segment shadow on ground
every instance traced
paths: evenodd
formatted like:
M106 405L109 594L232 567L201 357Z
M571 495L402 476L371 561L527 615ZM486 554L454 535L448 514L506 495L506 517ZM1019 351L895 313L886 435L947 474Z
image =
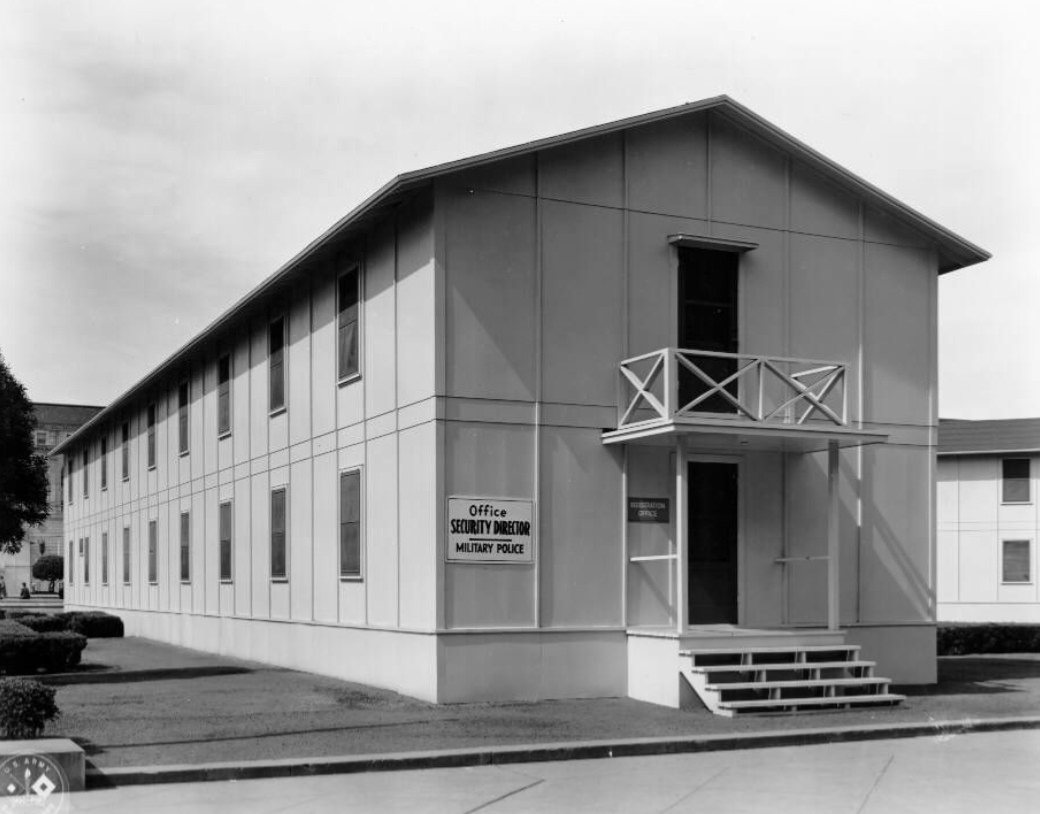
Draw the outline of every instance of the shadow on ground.
M1008 657L1008 656L981 656L940 657L938 661L938 684L925 686L904 686L897 689L901 693L912 697L927 696L936 697L943 696L1029 692L1031 688L1025 687L1025 682L1040 681L1040 659Z
M122 671L108 669L94 665L90 665L82 672L42 675L38 677L41 682L54 686L66 686L76 684L108 684L189 679L254 673L252 669L235 666L216 665L178 668L168 668Z

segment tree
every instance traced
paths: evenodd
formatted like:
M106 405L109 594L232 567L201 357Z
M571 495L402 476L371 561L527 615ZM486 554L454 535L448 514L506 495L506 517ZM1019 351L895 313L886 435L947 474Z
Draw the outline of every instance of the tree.
M32 568L32 577L36 580L41 581L45 581L49 583L49 592L54 592L54 583L64 578L64 560L62 556L50 554L40 557Z
M35 413L23 386L11 373L0 353L0 551L14 554L20 550L26 527L41 524L48 514L48 484L46 460L33 452L34 431L36 427Z

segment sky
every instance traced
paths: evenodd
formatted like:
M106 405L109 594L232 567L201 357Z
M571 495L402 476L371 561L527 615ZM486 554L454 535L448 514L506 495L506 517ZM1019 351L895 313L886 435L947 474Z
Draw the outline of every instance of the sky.
M1040 67L1029 4L1016 2L845 2L662 0L521 2L268 0L0 0L0 351L33 400L107 405L368 195L400 172L724 93L842 165L995 255L991 261L940 278L940 415L961 418L1040 417L1040 245L1032 234L1040 218Z

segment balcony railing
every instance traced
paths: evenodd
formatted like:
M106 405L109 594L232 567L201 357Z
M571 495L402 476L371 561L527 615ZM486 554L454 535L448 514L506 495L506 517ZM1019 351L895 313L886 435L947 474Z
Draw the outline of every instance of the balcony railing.
M686 419L729 419L757 424L847 426L846 363L671 348L665 348L622 361L619 366L618 430L643 424Z

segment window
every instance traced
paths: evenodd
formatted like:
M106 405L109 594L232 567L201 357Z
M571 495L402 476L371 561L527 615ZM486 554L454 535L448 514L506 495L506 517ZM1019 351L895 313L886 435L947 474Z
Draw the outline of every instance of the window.
M44 430L36 430L34 434L34 445L37 447L42 447L47 446L48 440L48 433Z
M148 582L153 584L157 582L157 520L150 520L148 528Z
M179 454L184 455L189 452L189 416L188 412L189 398L189 386L188 382L182 382L178 389L178 424Z
M147 409L147 465L150 470L156 466L156 403L150 403Z
M109 541L109 536L107 532L103 532L101 540L101 557L102 579L102 584L107 586L109 579L109 553L108 549Z
M180 516L180 578L182 582L190 582L190 514L187 512L182 512Z
M63 466L60 472L60 483L59 496L66 494L66 468L67 467ZM69 498L71 501L71 491L69 494Z
M121 477L123 481L129 480L129 439L130 431L129 422L123 422L121 430Z
M107 463L108 439L107 434L102 436L100 443L101 448L100 455L101 458L100 463L101 468L100 477L100 486L103 491L107 489Z
M83 545L84 577L83 581L85 585L90 584L90 538L86 537L81 541Z
M1002 464L1002 502L1007 503L1029 503L1031 499L1030 490L1030 459L1003 459Z
M89 496L89 470L88 466L89 464L88 449L85 448L82 453L83 486L83 497L86 498Z
M286 508L286 488L275 489L271 494L271 575L273 579L287 579Z
M122 537L122 580L125 585L129 585L131 581L130 560L130 526L124 526Z
M1030 552L1031 542L1027 540L1004 540L1002 546L1002 582L1007 583L1031 583L1031 559Z
M67 562L68 568L68 584L72 585L74 581L73 577L74 573L74 565L75 561L74 557L75 553L75 547L74 542L70 539L68 546L69 553Z
M340 577L361 577L361 473L357 470L340 473L340 497L339 502L340 524Z
M232 503L230 501L219 504L219 536L220 580L229 583L232 579Z
M74 460L70 454L67 458L68 466L67 480L68 492L68 504L73 504L73 476Z
M279 318L271 323L269 327L269 411L274 412L285 408L284 335L284 318Z
M359 313L360 291L360 267L355 265L338 279L338 316L337 320L338 340L338 377L341 381L356 376L359 371Z
M218 436L230 435L231 429L231 356L226 354L218 359L218 385L217 389L218 409Z

